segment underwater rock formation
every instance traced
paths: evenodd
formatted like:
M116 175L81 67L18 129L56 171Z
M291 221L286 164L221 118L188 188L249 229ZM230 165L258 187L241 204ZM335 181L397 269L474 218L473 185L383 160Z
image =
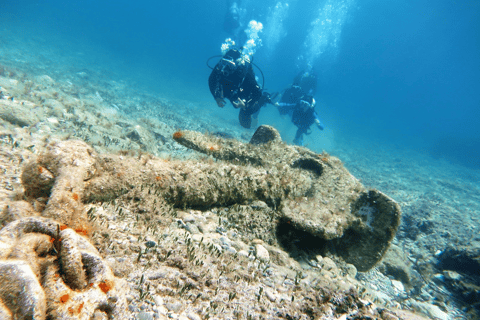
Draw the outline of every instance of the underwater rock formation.
M84 181L92 177L95 171L94 165L96 162L93 149L85 143L77 141L65 141L48 144L47 151L43 154L34 162L29 163L24 169L21 178L25 191L26 197L33 201L40 199L48 199L48 202L44 203L45 208L42 208L42 216L51 218L76 230L89 230L88 221L82 200L85 185Z
M2 319L91 319L95 314L112 318L121 318L125 316L126 308L126 299L122 281L114 277L112 272L99 255L97 251L88 240L71 229L66 227L51 219L40 217L28 217L16 220L5 226L0 232L0 285L2 289L0 293L0 315Z
M236 141L189 131L182 131L174 134L175 140L187 147L224 161L170 161L145 155L135 158L115 155L99 156L83 142L69 141L51 144L36 162L27 166L22 177L26 195L50 194L43 216L50 217L73 228L85 230L86 216L82 202L109 201L121 196L134 199L142 205L144 211L156 212L166 205L195 208L231 207L225 216L241 230L243 238L248 241L258 237L270 244L278 244L290 251L307 249L317 254L334 255L356 266L359 271L369 270L382 258L394 236L400 222L400 210L398 204L377 190L367 190L345 169L340 160L327 154L317 154L307 149L282 143L276 130L263 125L257 130L252 143L247 144ZM266 204L258 206L255 201Z
M395 234L400 221L400 208L393 200L376 190L367 190L343 166L337 158L324 154L316 154L304 148L285 145L274 128L262 126L248 144L189 131L176 132L174 137L179 143L220 160L180 161L160 159L144 153L137 157L96 154L92 148L80 141L66 141L51 143L35 161L26 165L21 177L26 201L15 201L1 213L3 228L0 232L0 284L4 289L0 294L0 314L3 318L70 319L88 319L98 314L121 319L126 311L125 290L87 238L91 228L85 203L99 201L110 201L120 198L129 199L137 206L137 212L159 213L172 207L213 209L232 224L246 243L258 238L271 245L280 245L292 254L299 251L334 256L354 265L360 271L368 270L381 259Z
M265 225L265 221L276 219L276 226L267 226L277 230L277 240L285 246L290 246L292 242L303 242L309 249L324 254L333 254L354 265L360 271L366 271L375 265L384 255L400 224L400 207L395 201L377 190L366 190L357 179L346 170L340 160L327 154L317 154L305 148L287 145L281 142L280 136L274 128L269 126L260 126L248 145L235 140L228 140L189 131L178 132L174 137L176 141L187 147L233 164L240 164L253 169L260 167L266 169L269 175L274 176L272 183L284 190L283 196L273 203L268 203L272 210L263 218L259 218L260 224Z

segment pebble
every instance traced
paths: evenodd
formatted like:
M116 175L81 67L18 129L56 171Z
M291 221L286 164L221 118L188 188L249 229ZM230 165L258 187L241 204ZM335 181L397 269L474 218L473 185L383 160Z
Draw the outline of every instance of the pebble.
M221 237L219 238L221 239L219 239L222 244L227 246L228 247L232 246L231 245L231 242L227 237L223 236Z
M200 234L193 234L192 236L192 240L195 242L200 242L204 236Z
M213 245L219 252L223 252L223 250L221 246L215 243L213 243Z
M155 313L155 318L161 320L166 320L168 319L166 315L161 313Z
M444 312L437 306L429 304L428 303L415 301L411 301L411 307L415 310L429 316L430 317L436 319L444 320L448 320L449 319L448 315Z
M236 249L232 247L228 247L226 251L228 253L235 254L237 253Z
M244 250L240 250L239 252L238 250L238 254L244 256L244 257L248 257L248 252Z
M275 302L277 298L276 295L273 294L270 290L266 289L265 291L265 295L271 302Z
M201 233L199 229L194 223L188 222L187 222L185 227L188 232L192 234L199 234Z
M184 220L185 223L194 223L195 221L195 217L194 217L191 215L186 215L183 220Z
M146 241L145 244L146 247L151 248L155 247L157 245L155 241L149 240L151 241Z
M331 271L330 270L334 271L333 270L337 269L337 267L334 261L328 257L324 257L319 263L322 267L323 269ZM317 259L318 261L318 257L317 255Z
M134 312L138 312L139 310L139 308L134 305L130 304L128 308L130 310L128 311Z
M397 280L391 280L392 284L398 291L403 292L404 292L404 287L403 283Z
M168 310L171 311L178 313L181 309L182 309L183 305L181 302L177 301L172 301L174 302L169 302L165 305Z
M443 273L444 277L450 280L458 281L462 279L462 276L458 273L454 271L446 270L444 270Z
M220 234L223 235L227 234L226 233L226 229L224 227L220 226L218 226L215 231Z
M140 320L153 320L154 316L154 313L152 312L141 312L137 315L137 319Z
M260 244L256 244L255 247L255 254L258 259L263 261L267 261L270 260L269 253L267 249L263 246Z
M194 313L188 313L187 316L188 319L193 320L201 320L200 316Z
M157 295L155 295L154 298L155 303L157 306L161 306L165 303L164 302L163 298Z
M349 276L353 279L355 279L357 274L357 270L355 266L351 264L346 264L346 272L348 276Z
M164 306L160 306L162 307L157 307L157 314L162 315L167 315L168 313L168 311L166 307Z
M149 274L148 275L148 279L151 280L155 280L163 278L166 276L167 272L163 271L156 271Z

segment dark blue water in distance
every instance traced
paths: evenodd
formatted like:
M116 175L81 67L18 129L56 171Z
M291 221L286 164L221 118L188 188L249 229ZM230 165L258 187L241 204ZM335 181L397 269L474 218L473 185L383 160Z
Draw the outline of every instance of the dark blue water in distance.
M338 136L380 140L414 148L467 166L480 167L480 4L478 0L416 0L394 1L366 0L335 0L317 1L309 0L267 1L243 0L238 3L244 13L242 22L246 24L251 18L263 23L265 29L259 34L264 44L256 48L254 60L264 73L266 89L273 92L286 88L300 69L311 63L320 77L316 99L322 107L318 111L328 130L334 130ZM206 82L210 71L205 63L209 57L220 54L220 46L229 35L222 29L227 6L226 0L197 1L189 0L163 1L114 1L84 0L80 1L50 0L37 1L17 0L2 0L0 4L0 24L17 26L33 37L55 35L71 41L69 45L81 47L86 44L100 49L122 63L119 72L135 79L152 90L160 92L177 92L183 99L213 102ZM273 113L274 109L264 109L263 118ZM166 88L165 83L176 88Z

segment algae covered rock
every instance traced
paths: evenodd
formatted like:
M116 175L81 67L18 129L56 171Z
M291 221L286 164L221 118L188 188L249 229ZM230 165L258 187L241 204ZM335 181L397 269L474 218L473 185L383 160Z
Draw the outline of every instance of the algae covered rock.
M0 99L0 118L12 124L22 127L28 126L32 126L39 122L44 116L43 111L30 102L21 102L12 100L8 100Z
M206 209L218 207L225 217L241 231L242 238L247 242L259 237L271 245L279 245L292 252L301 251L324 255L332 255L354 265L360 271L366 271L372 267L382 258L395 234L400 222L400 208L396 202L377 190L366 190L361 183L346 170L340 160L327 154L317 154L305 148L283 144L274 128L261 126L252 139L256 144L241 142L191 131L179 131L174 134L174 139L185 146L223 161L170 161L147 155L136 158L115 155L99 156L82 141L66 141L49 145L46 152L39 157L35 165L27 166L23 176L29 175L30 179L23 179L27 194L44 193L51 186L50 197L42 215L53 218L69 226L83 228L86 219L83 202L110 201L120 197L127 197L140 204L142 212L156 212L166 205L177 207ZM45 181L45 171L37 168L44 168L54 176L53 181L39 183L34 181ZM264 208L251 206L256 200L267 204Z
M0 293L0 315L5 319L90 319L96 311L100 311L107 317L120 319L125 317L126 306L125 289L121 280L114 277L112 272L86 238L50 219L38 217L29 217L16 220L0 230L0 285L2 289Z
M119 155L99 155L85 143L78 141L52 142L36 160L25 167L22 179L27 201L46 201L44 210L38 213L43 217L29 217L15 220L1 230L0 247L2 260L26 262L34 275L43 274L40 284L45 292L47 313L59 318L66 317L75 310L91 314L107 299L110 291L121 296L121 292L115 291L117 281L89 241L74 231L87 234L88 222L85 203L123 199L131 203L130 208L140 213L150 212L159 216L173 207L212 210L237 230L239 237L247 244L258 238L264 241L266 246L281 247L294 257L298 254L332 256L354 265L360 271L368 270L381 260L397 230L400 220L399 205L378 190L368 190L346 170L340 160L327 154L317 154L307 149L283 144L274 128L262 126L249 144L190 131L182 131L174 134L174 139L185 146L220 160L188 161L166 160L143 154L138 157ZM58 301L60 295L66 302Z
M39 156L37 160L26 165L24 169L21 177L27 199L31 201L39 200L41 198L44 203L47 198L44 209L42 212L42 216L51 218L74 229L88 229L88 223L82 200L85 185L84 181L89 179L95 171L96 158L95 160L93 149L83 142L77 141L53 142L47 146L47 151Z
M322 254L332 254L354 265L360 271L366 271L375 265L384 255L400 224L400 207L395 201L377 190L366 190L361 183L346 170L340 160L327 154L317 154L305 148L287 145L281 142L275 129L268 126L261 126L253 136L251 143L246 144L233 140L227 140L184 130L174 137L178 142L185 146L233 164L239 163L253 168L261 167L267 170L268 174L274 176L273 183L283 190L282 196L268 205L274 210L258 220L263 220L268 227L276 231L276 238L280 244L292 250L298 250L303 246L307 249ZM252 196L251 201L258 199ZM272 239L267 235L267 241Z

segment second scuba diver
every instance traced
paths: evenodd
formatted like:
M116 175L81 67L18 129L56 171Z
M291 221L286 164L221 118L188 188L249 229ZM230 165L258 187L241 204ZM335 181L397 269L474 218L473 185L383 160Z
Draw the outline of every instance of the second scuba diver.
M316 92L317 80L315 73L311 70L301 72L296 76L292 85L292 86L284 91L280 102L276 104L281 115L287 114L291 116L292 123L298 128L295 135L294 144L302 146L303 144L303 134L308 135L311 133L310 126L315 123L320 130L324 130L324 126L315 111L315 100L313 97Z

